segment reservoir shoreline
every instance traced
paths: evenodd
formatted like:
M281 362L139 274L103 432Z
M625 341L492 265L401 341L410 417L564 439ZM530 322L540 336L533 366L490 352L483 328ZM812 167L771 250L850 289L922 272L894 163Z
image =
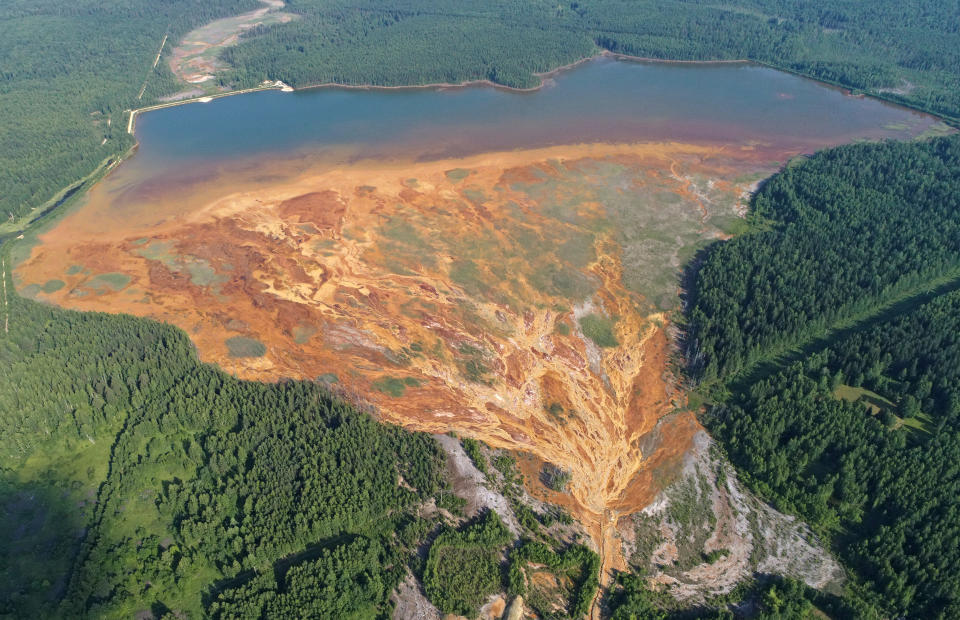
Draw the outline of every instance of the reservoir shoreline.
M421 85L383 86L369 84L363 85L349 85L333 83L318 84L294 89L280 81L261 84L256 87L211 94L175 101L153 104L128 111L127 132L135 137L137 117L147 112L193 103L200 103L231 96L272 90L291 91L307 91L315 89L326 89L348 91L390 91L451 90L484 87L506 92L531 93L542 90L551 79L565 72L602 58L610 58L618 61L660 65L708 66L713 65L749 65L768 68L847 93L851 92L847 86L813 78L807 75L768 63L742 59L712 60L674 60L632 56L603 50L596 54L543 73L536 74L540 79L540 84L530 88L514 88L494 83L488 80L476 80L459 83L436 83ZM15 236L26 231L42 214L46 215L61 196L72 189L79 188L82 194L89 186L88 181L95 175L99 177L111 172L138 150L140 143L139 139L132 147L108 159L110 166L105 171L103 162L89 174L75 180L58 191L29 215L16 223L8 223L1 228L3 236ZM924 115L953 127L957 124L952 119L896 101L881 94L864 94L865 98L879 101L886 105Z
M351 91L404 91L460 89L487 87L506 92L521 93L533 93L543 89L551 79L565 72L602 58L611 58L618 61L655 64L700 66L741 64L765 67L800 77L809 81L840 90L849 96L861 96L877 100L892 106L933 117L952 126L952 119L938 114L902 103L878 94L854 92L850 87L810 76L806 74L766 62L747 59L681 60L635 56L603 50L598 53L548 71L532 74L541 80L538 85L526 88L506 86L487 79L465 81L457 83L449 82L403 85L345 84L334 82L326 82L293 88L278 80L267 85L201 96L142 107L131 110L127 126L128 134L135 135L135 117L146 112L194 103L203 103L225 97L269 90L280 90L286 92L302 92L311 90L328 89Z

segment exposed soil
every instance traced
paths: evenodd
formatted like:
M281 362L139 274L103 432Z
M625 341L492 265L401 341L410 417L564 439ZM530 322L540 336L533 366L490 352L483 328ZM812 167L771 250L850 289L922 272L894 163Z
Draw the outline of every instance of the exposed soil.
M649 576L651 582L665 588L680 601L703 602L707 597L728 593L742 580L756 573L788 575L816 588L839 592L845 577L842 569L807 526L795 518L778 512L743 489L732 467L711 449L712 441L704 431L697 431L692 448L684 457L678 475L643 512L620 521L617 530L625 557ZM720 554L711 561L707 556L711 552Z
M224 48L237 43L244 32L258 25L288 22L294 18L293 14L279 12L284 6L283 0L261 0L266 6L244 14L214 21L188 33L171 52L168 64L175 76L189 84L203 84L214 79L216 73L223 70L226 66L218 57L219 52Z
M442 616L433 604L426 598L416 577L407 569L405 578L391 595L391 599L395 605L392 617L396 620L440 620Z
M454 430L497 447L527 452L572 474L567 494L536 490L542 499L563 504L582 523L604 557L605 572L626 566L614 525L646 506L675 472L698 427L691 415L668 415L683 401L669 373L668 311L676 301L678 267L700 244L727 235L715 220L735 216L745 187L733 180L787 158L764 149L659 143L575 145L426 162L376 161L283 173L266 165L235 172L200 172L188 182L159 182L111 190L95 187L85 206L48 233L15 273L20 292L75 309L130 313L173 323L188 332L201 357L242 378L269 381L288 378L321 380L358 404L371 406L383 420L436 434ZM606 343L584 328L586 316L610 326Z
M514 535L519 535L522 530L508 500L490 484L486 481L485 477L476 467L464 450L459 440L448 435L434 435L435 438L447 454L447 470L450 474L449 481L455 493L466 500L465 513L468 518L472 518L482 511L487 509L495 511Z

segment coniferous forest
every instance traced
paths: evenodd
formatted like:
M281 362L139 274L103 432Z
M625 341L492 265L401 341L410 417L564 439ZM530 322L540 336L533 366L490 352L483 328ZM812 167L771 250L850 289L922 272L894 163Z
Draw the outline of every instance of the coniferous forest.
M823 152L776 175L753 200L753 231L711 248L697 269L688 312L688 353L693 373L713 396L705 421L754 489L784 511L799 515L830 539L853 577L849 596L858 617L954 618L960 615L960 367L960 228L960 140L953 137L926 142L852 145Z
M380 424L311 384L291 382L269 385L239 381L198 361L186 336L175 328L126 316L72 313L13 298L9 335L0 340L0 408L2 415L0 502L8 543L1 546L0 612L18 617L127 617L144 608L162 611L167 606L200 616L206 604L213 615L224 614L264 585L264 575L282 575L283 595L269 604L278 613L311 600L319 617L372 617L387 610L386 599L403 574L404 559L429 530L411 509L433 495L442 485L442 454L433 439Z

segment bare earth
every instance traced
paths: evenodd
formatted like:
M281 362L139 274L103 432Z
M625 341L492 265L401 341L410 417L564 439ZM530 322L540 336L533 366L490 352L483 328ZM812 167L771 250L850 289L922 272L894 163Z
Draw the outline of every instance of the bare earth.
M678 269L701 244L727 235L724 229L742 213L743 176L766 171L785 154L744 146L648 143L573 145L426 162L365 160L348 166L285 170L258 162L256 176L247 169L193 180L189 199L156 186L93 189L85 206L48 233L15 273L20 293L71 308L129 313L173 323L188 332L202 358L244 379L274 381L284 377L324 381L353 401L371 406L383 420L435 434L453 430L495 446L529 453L571 472L570 494L559 499L585 527L603 556L606 570L625 567L615 526L621 516L641 511L659 493L664 470L676 470L699 427L691 415L668 415L684 402L669 372L669 311L676 307ZM661 438L651 454L642 446L655 430Z
M227 65L217 57L223 48L236 44L244 32L258 25L265 25L290 22L296 15L280 12L284 5L283 0L261 0L266 6L248 13L214 21L188 33L170 54L169 63L172 72L183 81L193 85L203 84L214 79L216 73L223 70Z

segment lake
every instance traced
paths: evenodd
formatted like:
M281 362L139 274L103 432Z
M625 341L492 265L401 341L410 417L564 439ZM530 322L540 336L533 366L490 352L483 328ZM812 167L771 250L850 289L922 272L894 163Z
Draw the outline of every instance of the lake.
M167 169L224 159L288 154L292 151L335 152L360 156L444 157L487 151L584 142L656 140L730 142L771 142L800 151L862 138L871 139L916 135L935 121L931 117L868 98L850 96L841 91L804 78L747 63L699 64L628 62L604 57L567 70L548 80L543 88L532 92L518 92L484 86L432 89L347 89L323 88L287 93L268 91L152 111L138 118L136 132L141 152L124 166Z

